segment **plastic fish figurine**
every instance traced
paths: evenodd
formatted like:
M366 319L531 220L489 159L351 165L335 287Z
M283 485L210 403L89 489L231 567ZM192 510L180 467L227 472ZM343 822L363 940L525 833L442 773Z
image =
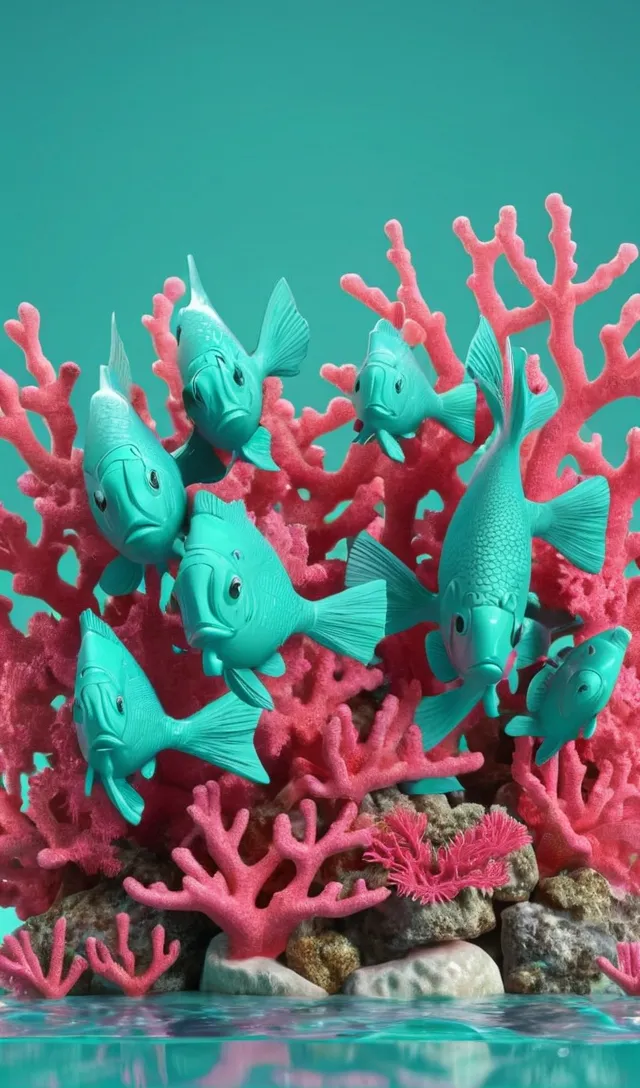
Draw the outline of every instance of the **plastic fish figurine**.
M187 510L186 485L196 482L215 482L224 476L225 469L220 460L199 436L172 456L140 418L131 403L131 375L129 363L112 315L110 362L100 368L100 387L91 398L83 465L85 484L92 513L102 534L121 555L106 566L100 581L101 588L110 595L132 593L140 583L146 565L155 565L162 573L171 558L182 550L180 541Z
M436 622L440 628L427 637L427 657L434 674L443 684L461 678L461 686L422 701L416 715L427 751L442 741L482 699L487 715L498 716L497 684L507 675L512 689L517 681L516 669L532 664L544 650L541 624L527 621L527 607L536 604L529 592L532 536L545 540L579 568L597 574L604 563L609 500L608 482L602 476L588 479L547 503L529 502L524 495L520 470L520 447L526 436L549 420L558 403L553 389L534 396L527 386L524 355L516 364L507 343L508 385L513 394L507 401L501 352L489 324L482 318L468 353L467 370L480 386L495 420L494 434L447 528L439 566L437 595L426 590L399 560L365 534L357 539L347 564L347 585L357 585L376 575L388 582L387 633L404 630L420 622Z
M176 720L165 713L145 673L110 627L89 609L79 616L82 640L77 667L73 716L82 753L88 764L85 791L89 797L97 776L113 805L130 824L138 825L145 803L127 779L139 770L147 780L154 775L157 754L168 749L184 752L255 782L268 784L269 778L255 751L253 740L260 713L228 693L187 719Z
M201 436L218 449L227 451L261 469L279 471L271 455L271 435L260 423L263 403L263 380L269 376L297 376L308 349L310 327L298 311L287 282L283 278L278 282L268 303L257 349L250 356L218 315L203 289L193 257L188 257L191 292L190 303L179 312L177 333L178 360L183 382L183 399L186 411Z
M424 779L401 783L399 787L402 793L411 796L440 795L460 791L464 788L456 776ZM468 752L469 748L465 738L461 736L458 747L459 753Z
M276 552L251 521L241 500L229 503L208 492L200 491L195 496L184 556L178 570L174 589L188 643L203 653L203 668L206 675L223 675L227 684L241 698L255 706L273 709L271 696L255 673L278 678L286 671L279 649L293 633L305 634L337 653L369 664L376 645L384 635L386 606L386 586L381 579L316 602L299 596Z
M465 442L473 442L475 429L476 387L472 381L465 381L456 388L441 394L435 392L428 377L400 332L389 321L381 319L370 333L367 355L355 383L353 399L358 416L356 427L359 432L353 442L363 444L375 438L387 456L398 462L404 462L405 457L398 438L412 439L425 419L434 419Z
M504 729L507 734L514 737L530 736L543 738L536 755L536 764L541 765L554 756L564 744L581 736L589 740L595 733L598 715L608 703L617 682L627 647L631 640L631 633L623 627L616 627L608 631L597 634L574 647L568 647L546 664L530 683L527 694L527 709L530 714L515 716Z

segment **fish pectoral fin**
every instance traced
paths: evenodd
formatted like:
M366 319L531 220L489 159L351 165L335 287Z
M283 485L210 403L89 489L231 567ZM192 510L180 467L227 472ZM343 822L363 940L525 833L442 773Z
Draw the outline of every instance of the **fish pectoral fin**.
M208 484L217 482L224 478L226 471L226 467L203 436L195 428L186 443L172 455L178 467L185 487L197 483Z
M535 759L536 766L540 766L556 755L566 742L566 738L545 737L537 751Z
M507 680L510 693L514 695L517 693L519 685L519 680L517 663L514 663L509 673Z
M435 677L442 683L447 683L456 679L458 674L454 666L452 665L439 630L433 630L426 636L425 647L428 663Z
M483 688L464 684L459 687L436 696L424 698L418 706L415 716L415 720L421 731L423 740L424 750L428 751L437 746L445 737L449 735L481 700L483 696Z
M377 431L377 439L384 453L391 459L400 463L404 463L405 459L404 453L398 441L386 430L382 429Z
M516 715L509 721L504 730L507 735L513 737L522 737L529 736L536 737L540 735L540 726L536 719L527 715Z
M116 596L125 595L135 592L141 582L144 572L142 565L133 562L119 555L106 566L99 580L100 588L109 596Z
M152 778L155 773L156 769L156 758L154 757L146 763L140 768L140 772L144 778L148 780Z
M92 792L93 787L95 778L95 774L94 769L88 765L85 778L85 797L90 797Z
M405 440L410 440L416 437L416 431L411 431L404 434L400 436Z
M400 784L400 791L404 794L410 796L434 795L436 794L441 795L446 793L460 791L463 787L457 778L453 777L445 778L422 779L412 782L404 782Z
M111 776L107 776L102 779L104 787L111 802L127 822L135 826L140 823L144 809L144 803L142 798L136 790L124 779L116 779Z
M497 691L497 685L491 685L486 690L483 696L483 704L486 715L491 718L495 718L499 717L499 699Z
M528 502L531 520L531 534L550 544L575 566L589 573L596 574L601 571L605 557L605 541L610 501L609 483L604 476L594 476L583 481L568 491L545 503Z
M556 673L556 667L552 664L547 664L534 676L529 685L527 692L526 704L528 711L537 712L541 707L550 685Z
M533 664L548 651L550 643L549 630L539 622L525 618L522 625L522 632L517 644L517 669L525 668Z
M280 653L275 653L257 670L263 675L276 678L284 675L286 671L286 666L283 658Z
M249 705L267 710L273 710L274 705L271 696L266 688L251 669L225 669L223 673L224 679L231 691L235 693L238 698Z
M260 424L249 441L241 447L240 454L242 459L265 471L279 471L279 467L272 458L271 451L271 433Z
M203 671L206 676L220 676L223 672L223 663L214 650L205 648L202 653Z
M583 738L587 740L591 739L595 733L597 726L597 717L594 717L584 728L582 732Z

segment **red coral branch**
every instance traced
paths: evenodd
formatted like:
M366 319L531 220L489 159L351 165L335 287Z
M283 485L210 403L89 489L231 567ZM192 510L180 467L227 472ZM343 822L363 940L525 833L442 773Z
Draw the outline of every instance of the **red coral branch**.
M63 916L57 920L53 928L51 957L48 971L46 975L32 947L30 935L27 930L19 930L17 936L8 934L0 951L0 977L5 987L16 992L26 991L29 995L39 994L45 998L58 999L65 997L70 991L86 969L87 963L83 957L75 955L66 977L63 977L66 930L66 920Z
M184 295L186 287L183 281L177 277L170 277L165 281L162 292L153 296L153 314L143 316L142 323L149 332L158 358L153 365L153 372L166 383L168 391L167 407L176 433L165 445L170 449L176 448L186 439L192 428L185 413L182 398L182 383L177 363L177 342L170 328L170 324L176 302Z
M165 952L165 931L163 926L157 925L152 932L152 943L153 953L151 963L145 972L135 975L135 957L129 946L130 916L126 913L121 913L116 916L117 938L117 954L122 962L118 964L104 942L91 937L86 940L87 956L91 970L118 987L129 997L141 997L150 991L159 978L176 962L180 952L180 943L177 939L170 943L169 947Z
M435 850L425 838L428 822L428 815L399 808L387 818L384 825L377 830L364 859L382 866L389 871L389 881L400 896L409 897L423 904L440 903L453 899L464 888L473 887L487 893L508 883L509 874L505 859L510 854L532 842L526 828L501 810L495 810L485 815L478 824L458 834L450 843Z
M160 909L201 911L222 928L229 938L230 956L238 959L261 955L276 957L284 951L289 935L299 923L312 917L344 917L382 902L389 894L386 889L369 890L363 880L357 881L351 894L341 899L342 885L333 881L315 896L310 893L322 865L332 856L366 847L371 839L367 828L353 829L358 806L347 804L322 838L317 839L317 812L313 801L303 801L300 806L305 828L302 842L294 837L291 820L282 813L274 821L272 842L264 856L251 866L241 859L240 846L249 823L250 813L246 808L237 813L229 829L224 826L218 784L211 782L194 790L194 802L188 812L204 839L208 853L218 869L212 876L196 860L190 849L178 848L173 851L173 858L184 874L182 891L172 892L162 883L146 888L131 877L124 882L126 892L138 902ZM266 907L257 906L261 891L283 862L293 863L295 874L284 888L274 893Z
M640 942L622 943L617 944L618 967L614 966L606 957L597 957L596 962L601 971L609 978L620 986L624 993L629 996L640 997Z

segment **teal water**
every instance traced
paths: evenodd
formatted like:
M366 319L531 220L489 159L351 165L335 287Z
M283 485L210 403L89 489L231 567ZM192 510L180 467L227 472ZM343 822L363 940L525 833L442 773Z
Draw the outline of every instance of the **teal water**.
M637 1082L640 1069L640 1000L610 998L593 1003L582 998L514 997L466 1002L428 999L407 1003L335 998L326 1002L205 997L198 994L178 994L141 1001L85 998L43 1003L0 1000L0 1083L3 1088L314 1088L570 1088L628 1088Z

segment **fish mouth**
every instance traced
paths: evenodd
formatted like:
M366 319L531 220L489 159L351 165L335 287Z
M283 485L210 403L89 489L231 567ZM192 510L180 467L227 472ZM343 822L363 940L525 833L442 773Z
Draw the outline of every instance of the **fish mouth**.
M217 639L230 638L234 632L231 629L225 626L208 621L200 623L193 629L193 633L190 641L193 646L198 646L212 639Z
M632 639L632 633L624 627L620 626L614 629L610 634L610 642L623 650L626 650Z
M478 663L469 670L469 674L475 678L481 679L488 684L497 684L502 679L504 672L504 668L494 659L488 659Z
M125 748L125 742L118 738L108 735L99 735L90 746L90 752L101 753L108 753L115 750Z
M219 417L219 424L222 425L235 419L244 416L248 414L246 408L239 408L234 408L228 409Z
M126 534L124 542L126 545L136 544L161 528L157 523L146 522L137 524Z
M367 405L367 413L383 419L388 419L392 418L394 414L393 411L384 405L377 402L374 402Z

